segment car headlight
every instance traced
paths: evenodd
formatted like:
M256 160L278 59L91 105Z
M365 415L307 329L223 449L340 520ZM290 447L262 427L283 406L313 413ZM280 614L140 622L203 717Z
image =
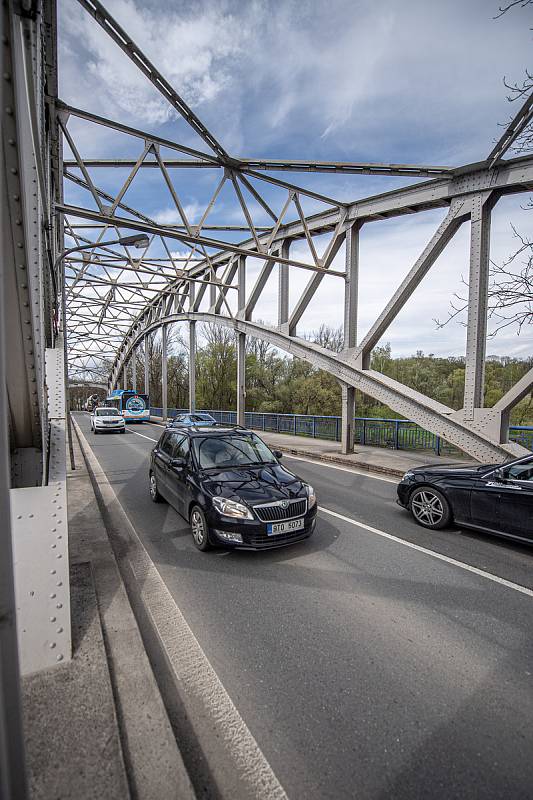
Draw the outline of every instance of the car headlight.
M221 514L228 517L242 519L254 519L250 510L246 505L232 500L220 497L213 497L212 499L214 508Z
M314 488L310 485L307 485L306 487L308 498L308 507L311 508L316 504L316 496Z
M403 475L401 480L404 481L408 481L412 480L415 476L413 472L412 471L408 471Z

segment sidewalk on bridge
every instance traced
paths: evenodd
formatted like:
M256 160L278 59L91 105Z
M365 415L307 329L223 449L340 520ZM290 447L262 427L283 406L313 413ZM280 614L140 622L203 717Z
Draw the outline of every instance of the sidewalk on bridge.
M24 724L31 799L89 800L93 798L151 800L156 797L172 797L191 800L194 794L117 564L81 449L74 436L75 471L70 470L67 477L68 499L72 637L73 656L69 662L25 677L23 681Z
M456 456L438 456L433 451L423 450L409 451L367 446L357 444L353 454L345 455L341 453L340 443L336 441L257 430L268 445L285 453L322 461L336 463L349 467L401 477L408 470L424 464L441 464L452 461L466 460L471 461L467 456L460 458ZM151 420L158 423L162 423L162 417L152 416Z
M357 445L353 454L346 455L342 454L339 442L321 439L268 432L259 432L265 442L271 447L282 451L286 453L314 459L336 463L359 469L388 474L395 477L401 477L407 470L423 464L442 464L446 462L461 460L457 457L438 456L431 451L424 450L412 451Z

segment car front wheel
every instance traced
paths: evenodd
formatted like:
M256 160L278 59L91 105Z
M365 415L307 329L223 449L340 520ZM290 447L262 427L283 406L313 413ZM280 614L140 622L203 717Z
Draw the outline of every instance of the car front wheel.
M158 490L156 477L154 473L151 471L149 481L150 491L150 495L152 502L157 503L163 502L163 498Z
M410 496L409 505L410 510L416 522L425 527L431 529L441 529L447 526L450 522L452 518L452 514L450 504L442 493L436 489L426 486L415 490Z
M209 550L211 546L209 541L207 521L201 508L197 505L192 508L190 518L190 522L193 539L195 545L199 550L204 551Z

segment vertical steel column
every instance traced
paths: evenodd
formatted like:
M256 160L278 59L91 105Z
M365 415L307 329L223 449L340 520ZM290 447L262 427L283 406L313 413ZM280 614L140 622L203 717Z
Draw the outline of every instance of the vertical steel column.
M346 233L346 253L345 260L346 268L344 307L344 350L349 350L355 348L357 341L359 254L359 238L360 224L356 221L348 229ZM342 383L342 415L341 450L343 454L353 453L354 447L355 388Z
M147 335L144 340L144 390L145 394L149 395L150 387L150 381L149 348L149 340Z
M132 389L137 392L137 371L136 352L134 347L132 354Z
M472 206L469 283L465 383L463 414L465 420L474 420L474 409L483 408L487 322L488 287L490 244L491 205L485 195L479 194L474 198Z
M210 310L215 308L217 297L217 286L212 282L209 286ZM213 281L216 277L216 272L214 268L210 272L210 277Z
M244 426L245 422L246 377L246 334L239 332L237 334L237 424ZM243 311L246 303L246 258L243 256L239 256L238 269L238 311Z
M344 454L354 453L354 429L355 407L355 388L343 383L341 385L342 396L341 401L341 452Z
M123 367L122 382L122 387L125 391L127 388L127 363L125 363Z
M189 409L192 413L196 408L196 323L194 320L189 322Z
M165 323L162 327L162 356L161 373L162 375L161 380L162 388L161 386L162 394L162 413L163 421L166 421L168 414L168 397L167 374L167 352L168 342L167 329L168 327Z
M0 230L0 435L0 513L2 521L0 525L0 739L0 798L27 798L26 776L20 690L20 677L16 622L14 576L9 490L11 484L9 458L10 446L7 419L8 401L6 387L5 358L4 344L6 340L5 322L6 312L3 291L8 282L7 269L15 270L15 263L9 256L8 238L9 234L8 210L2 205L2 226ZM6 190L2 156L0 160L0 173L2 198ZM0 14L0 32L7 36L7 30L3 30L4 14L4 9Z
M289 264L279 264L278 300L278 327L282 328L284 325L288 324L289 316ZM281 257L289 259L290 249L290 239L284 239L281 245L280 252Z

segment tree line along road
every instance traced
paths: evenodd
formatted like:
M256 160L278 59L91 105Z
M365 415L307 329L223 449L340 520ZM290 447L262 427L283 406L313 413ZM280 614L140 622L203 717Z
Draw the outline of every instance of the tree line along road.
M533 582L531 571L533 553L527 548L456 529L432 532L420 528L395 503L395 480L288 457L283 462L316 488L320 510L315 536L299 545L268 552L200 552L194 547L188 525L170 506L151 504L148 491L148 458L162 428L152 424L128 427L126 436L92 436L87 415L75 414L76 420L176 603L289 798L531 798L533 783L533 677Z

